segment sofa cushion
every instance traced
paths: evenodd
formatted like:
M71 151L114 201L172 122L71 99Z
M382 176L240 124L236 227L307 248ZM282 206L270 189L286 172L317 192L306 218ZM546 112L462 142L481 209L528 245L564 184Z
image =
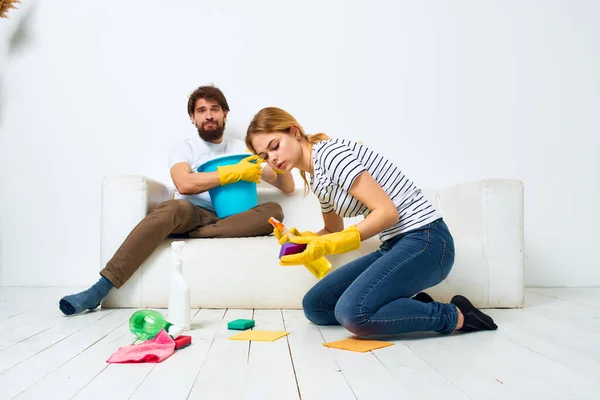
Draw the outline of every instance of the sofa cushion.
M300 309L303 296L318 280L302 266L284 267L277 264L279 246L274 237L258 237L231 239L185 239L183 272L190 287L191 307L220 308L275 308ZM438 301L448 302L454 294L465 294L477 306L486 304L488 288L488 266L481 243L474 237L457 237L455 241L456 256L454 267L446 280L427 291ZM144 282L139 289L142 307L163 307L167 304L171 264L170 249L170 240L166 240L142 266L140 279ZM342 265L357 257L379 249L379 240L371 239L363 243L360 250L329 257L335 265ZM129 281L126 285L136 283Z

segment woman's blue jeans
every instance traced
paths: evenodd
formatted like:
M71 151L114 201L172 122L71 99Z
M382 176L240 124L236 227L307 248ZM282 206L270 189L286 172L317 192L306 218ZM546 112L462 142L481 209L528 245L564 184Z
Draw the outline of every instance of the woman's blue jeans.
M303 300L303 307L306 317L312 322L319 325L333 325L340 324L353 333L359 336L378 334L394 334L423 331L434 331L448 335L455 330L458 320L458 313L455 305L435 302L425 303L411 299L413 295L442 281L448 276L454 262L455 253L453 237L443 219L439 219L418 229L399 235L383 243L379 250L348 263L329 274L308 291Z

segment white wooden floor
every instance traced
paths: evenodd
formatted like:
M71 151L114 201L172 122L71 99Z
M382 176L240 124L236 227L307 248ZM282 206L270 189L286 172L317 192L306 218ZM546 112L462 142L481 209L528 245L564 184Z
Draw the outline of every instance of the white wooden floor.
M104 361L120 347L134 343L134 336L129 332L127 322L134 309L96 311L73 317L64 317L57 308L58 298L74 289L2 287L0 291L0 398L39 399L212 399L403 399L600 399L600 288L568 289L527 289L525 310L488 310L499 326L498 331L442 336L435 334L404 335L395 338L393 346L367 353L358 353L326 348L321 343L351 337L350 333L339 327L317 327L307 322L300 310L193 310L192 346L177 351L169 359L157 364L108 364ZM226 322L239 318L255 318L257 329L286 330L292 334L273 343L234 341L226 339L238 332L227 330Z

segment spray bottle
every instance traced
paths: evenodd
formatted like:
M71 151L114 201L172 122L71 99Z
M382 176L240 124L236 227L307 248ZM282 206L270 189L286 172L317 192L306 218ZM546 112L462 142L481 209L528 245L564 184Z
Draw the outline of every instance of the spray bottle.
M190 328L190 293L189 286L184 277L182 271L182 252L185 242L183 241L174 241L171 243L172 251L172 266L169 297L168 316L170 322L174 325L184 327L186 330Z
M331 263L325 257L321 257L304 265L313 275L319 279L323 278L331 269ZM299 253L305 250L307 244L297 244L290 242L288 242L283 244L280 251L279 258L287 255ZM273 227L279 231L282 236L287 234L290 239L295 236L288 231L281 222L272 217L267 220Z
M163 328L174 339L180 336L185 328L182 326L174 325L165 319L163 315L159 312L154 310L138 310L131 315L129 322L129 327L131 332L136 336L143 341L153 339Z

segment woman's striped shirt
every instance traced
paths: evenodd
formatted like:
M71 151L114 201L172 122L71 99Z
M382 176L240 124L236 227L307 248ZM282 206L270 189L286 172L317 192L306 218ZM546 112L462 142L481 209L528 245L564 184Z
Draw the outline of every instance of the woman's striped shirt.
M422 194L420 189L392 162L361 144L343 139L331 139L317 143L313 147L314 174L310 177L310 188L319 198L323 214L333 211L338 215L345 218L362 215L366 218L371 212L365 205L349 193L355 179L364 171L368 171L379 184L395 204L399 215L399 222L380 233L379 237L382 242L390 239L397 235L423 226L441 217L435 208Z

